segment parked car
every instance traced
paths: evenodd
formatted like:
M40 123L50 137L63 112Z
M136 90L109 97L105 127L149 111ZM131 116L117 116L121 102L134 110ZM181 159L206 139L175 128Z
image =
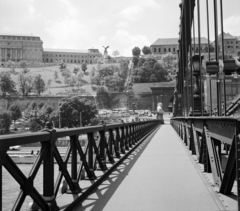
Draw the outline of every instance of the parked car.
M21 150L21 146L19 145L15 145L17 146L12 146L8 149L10 150L17 151Z

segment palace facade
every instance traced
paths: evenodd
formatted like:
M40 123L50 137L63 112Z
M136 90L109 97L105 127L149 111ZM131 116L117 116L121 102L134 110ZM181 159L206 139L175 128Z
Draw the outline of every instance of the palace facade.
M83 62L90 64L94 63L94 59L95 57L99 57L101 55L98 49L79 50L75 50L57 49L44 49L43 54L43 62L46 63L62 63L60 62L67 63L85 63Z
M154 54L160 54L173 53L177 53L178 45L179 44L178 42L179 38L159 38L150 46L151 52ZM208 45L208 39L204 37L201 37L201 51L205 51L204 50ZM198 42L198 38L195 38L195 52L198 52L199 50ZM191 42L194 43L194 41ZM193 49L194 51L194 46Z
M15 35L4 35L0 34L0 61L9 61L7 60L18 61L22 60L31 61L42 61L43 49L43 43L40 37L35 36Z
M17 62L24 60L30 62L58 63L60 62L69 63L82 63L84 62L89 64L94 63L94 58L100 56L101 54L98 49L93 48L86 50L77 50L55 49L43 49L43 41L38 36L26 35L6 35L0 34L0 61L5 62L9 60Z

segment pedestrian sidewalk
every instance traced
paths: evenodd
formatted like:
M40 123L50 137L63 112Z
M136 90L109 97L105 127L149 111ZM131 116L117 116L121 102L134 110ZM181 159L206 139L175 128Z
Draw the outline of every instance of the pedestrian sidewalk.
M156 211L160 210L167 211L206 211L225 210L222 204L209 184L205 179L188 151L174 130L170 125L162 125L152 138L143 142L128 158L111 175L103 184L80 205L73 210L88 210L97 211L101 210L108 211Z

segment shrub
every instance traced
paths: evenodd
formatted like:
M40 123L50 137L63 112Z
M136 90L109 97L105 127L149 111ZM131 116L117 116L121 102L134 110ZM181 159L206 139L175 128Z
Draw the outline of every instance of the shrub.
M0 128L1 132L5 133L8 132L9 132L10 127L12 119L11 121L11 112L6 110L0 110Z

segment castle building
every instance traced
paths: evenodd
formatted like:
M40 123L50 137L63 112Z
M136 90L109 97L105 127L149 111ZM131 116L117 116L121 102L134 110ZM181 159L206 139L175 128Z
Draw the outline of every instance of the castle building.
M240 36L233 36L229 33L223 33L224 37L224 51L226 54L230 54L235 56L235 53L236 55L239 50L240 52ZM220 47L220 50L222 50L222 44L221 33L218 38L218 43Z
M178 42L179 38L159 38L150 46L151 52L154 54L160 54L173 53L177 53L178 45L179 44ZM205 49L208 45L208 39L204 37L201 37L201 52L205 50ZM198 42L198 38L195 38L195 52L198 52L199 50ZM192 46L193 49L191 50L194 50L194 46ZM194 41L191 42L194 43Z
M40 37L36 36L28 35L30 36L24 35L6 35L0 34L0 61L9 61L7 60L18 61L22 60L31 61L42 61L43 49L43 43Z
M86 50L78 50L56 49L43 49L43 41L38 36L26 35L6 35L0 34L0 61L5 62L9 60L19 62L17 61L24 60L30 62L58 63L60 62L69 63L82 63L84 62L89 64L94 63L94 58L101 55L98 49L93 48Z
M43 54L43 62L46 63L57 63L61 62L68 63L75 63L73 64L80 63L85 63L83 62L90 64L94 63L94 58L100 56L100 53L98 49L79 50L75 50L57 49L44 49Z

